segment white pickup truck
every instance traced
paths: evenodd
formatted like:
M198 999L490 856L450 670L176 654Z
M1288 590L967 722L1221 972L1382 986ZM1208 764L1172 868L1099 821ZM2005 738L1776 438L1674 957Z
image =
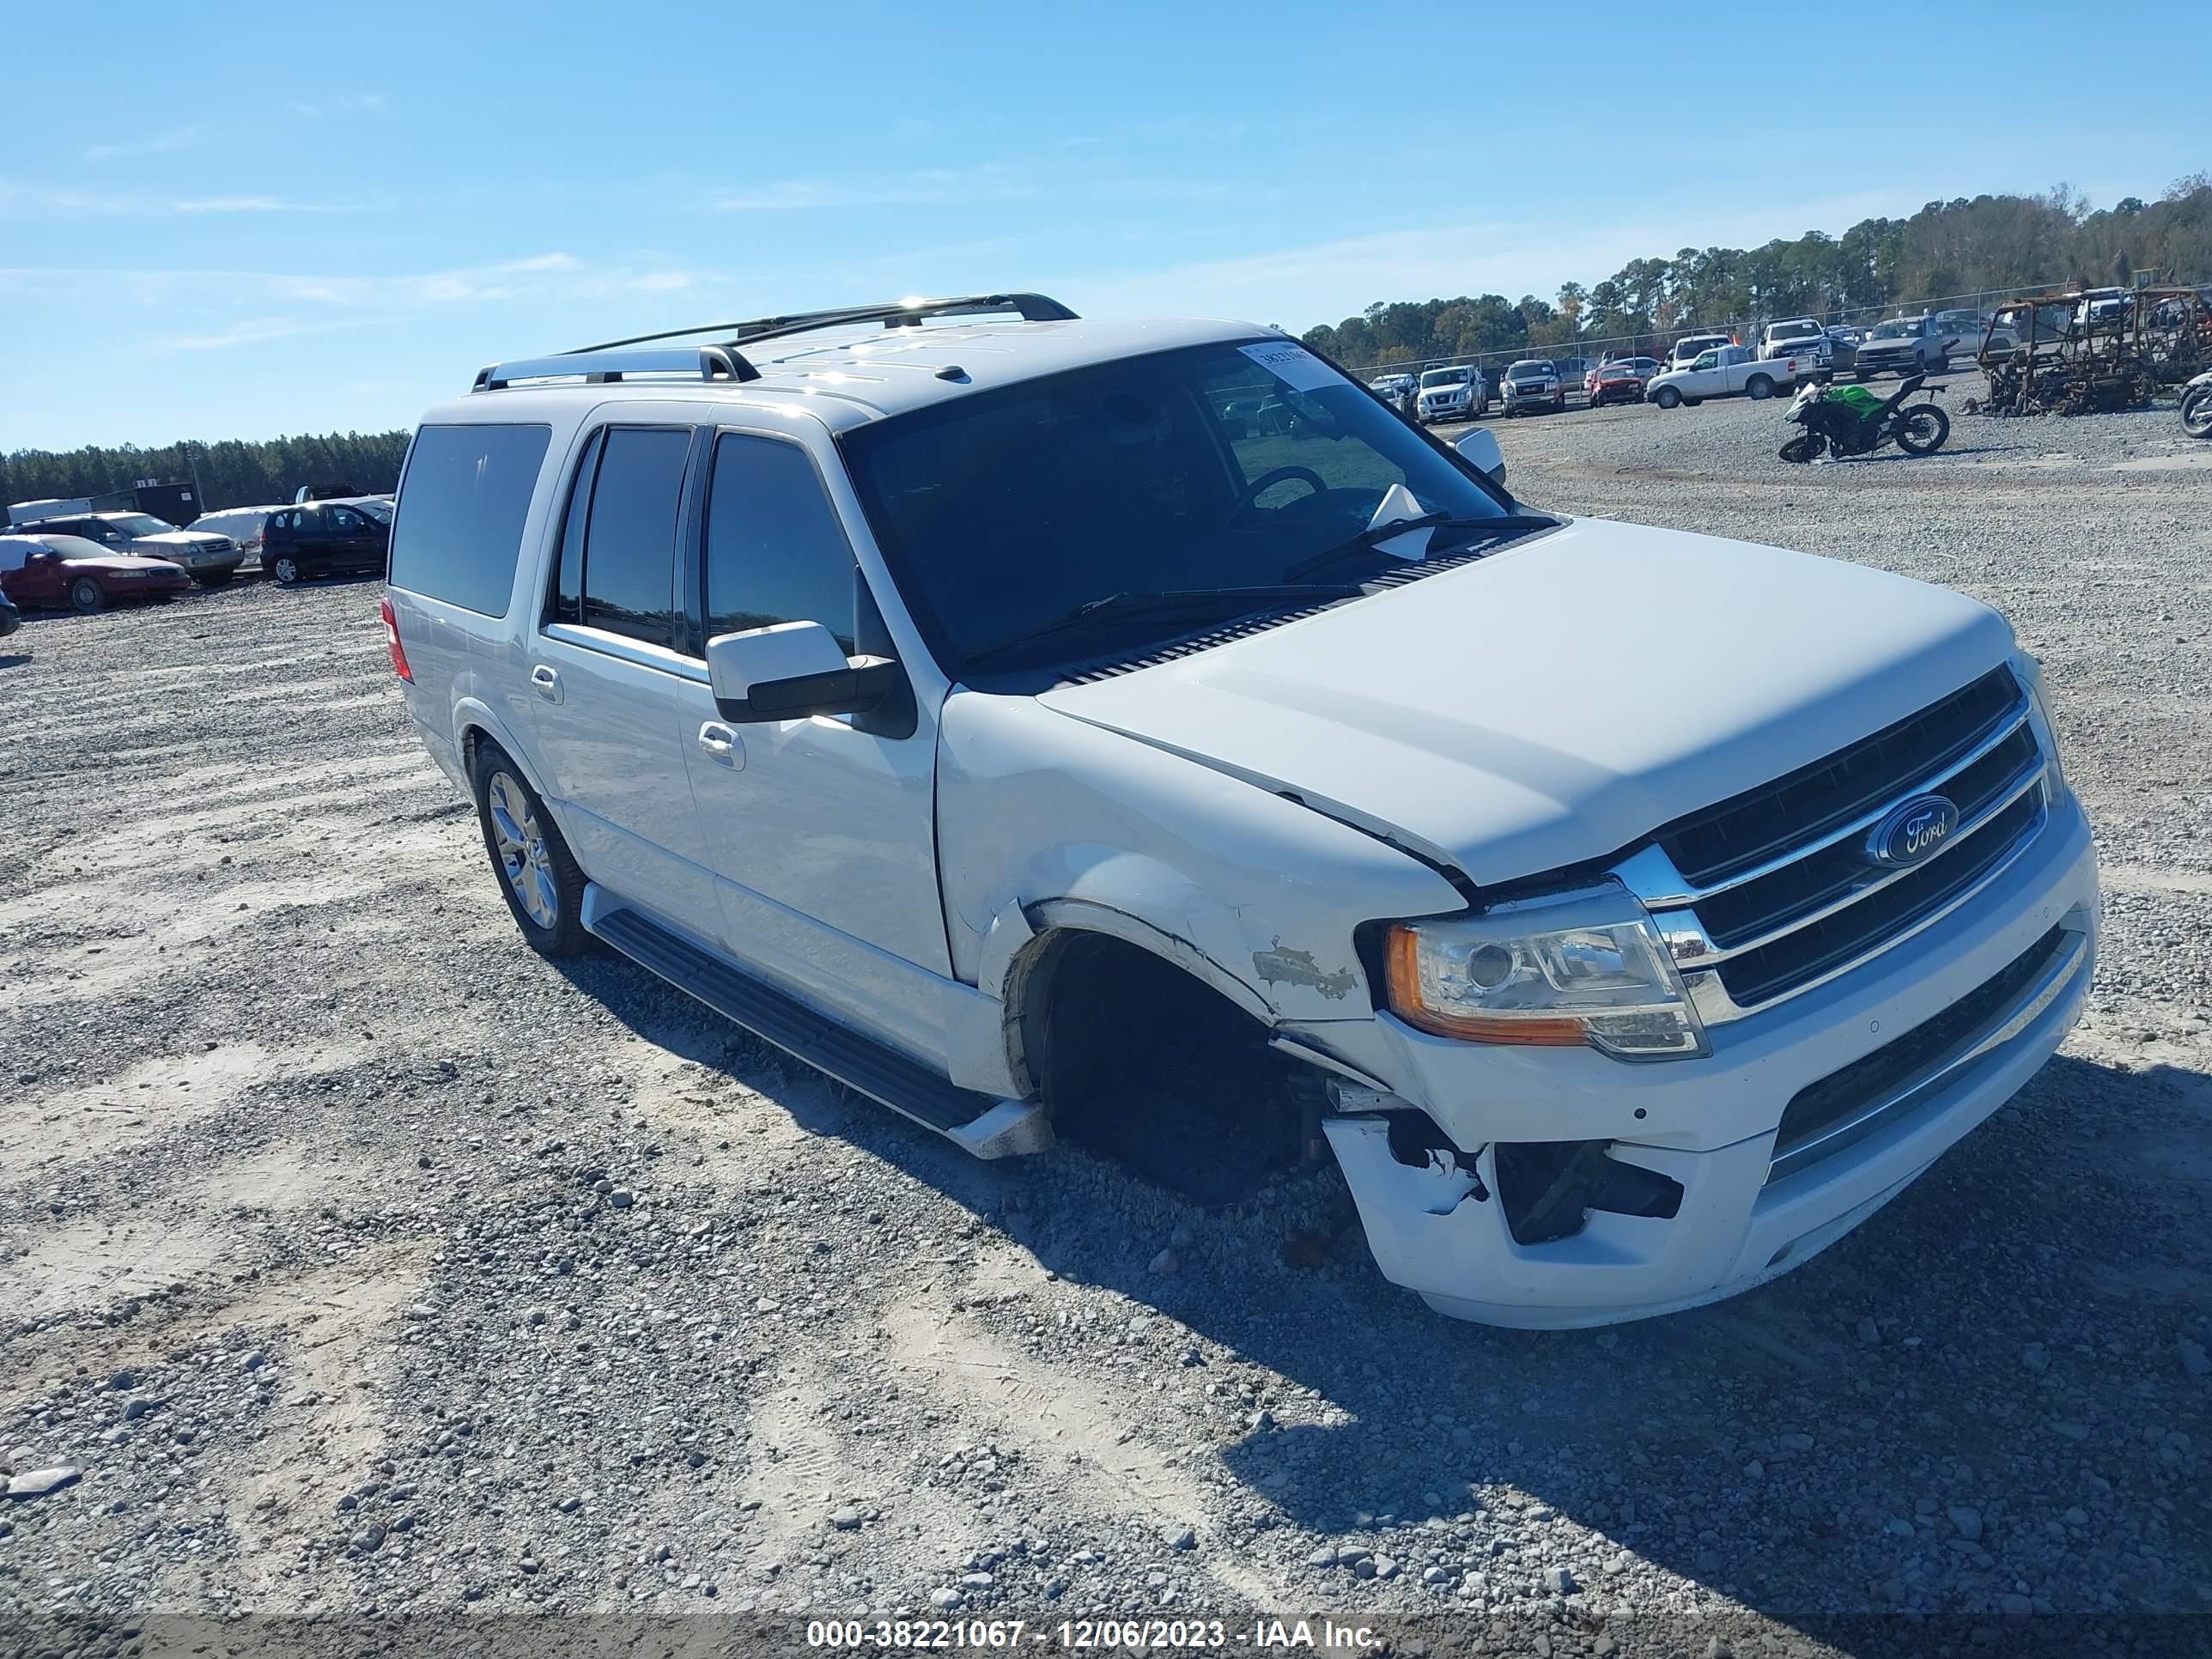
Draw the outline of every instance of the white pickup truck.
M1654 378L1646 387L1646 399L1663 409L1697 404L1707 398L1741 394L1761 400L1818 371L1818 362L1814 354L1763 359L1750 347L1729 345L1705 350L1686 368L1671 369Z

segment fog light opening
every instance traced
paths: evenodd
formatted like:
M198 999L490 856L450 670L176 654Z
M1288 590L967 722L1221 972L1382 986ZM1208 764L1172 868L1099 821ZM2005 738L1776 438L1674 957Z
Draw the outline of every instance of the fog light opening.
M1582 1231L1593 1211L1655 1218L1673 1218L1679 1212L1684 1191L1680 1183L1659 1173L1608 1157L1609 1140L1497 1144L1495 1161L1499 1197L1515 1242L1527 1246L1557 1242Z

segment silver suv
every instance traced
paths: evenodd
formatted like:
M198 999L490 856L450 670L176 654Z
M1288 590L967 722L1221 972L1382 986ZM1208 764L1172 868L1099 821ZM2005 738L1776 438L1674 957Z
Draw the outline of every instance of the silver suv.
M474 803L498 887L529 943L556 957L600 942L848 1084L985 1157L1081 1137L1218 1200L1249 1193L1277 1168L1334 1154L1383 1273L1449 1314L1519 1326L1594 1324L1713 1301L1801 1264L1871 1213L2017 1090L2066 1034L2087 993L2098 920L2092 842L2061 770L2034 665L1985 605L1859 565L1533 509L1289 337L1235 322L1093 323L1037 295L1005 295L768 319L693 345L636 342L491 367L420 426L399 488L385 613L393 663L427 748ZM1673 672L1655 640L1725 641L1726 673Z

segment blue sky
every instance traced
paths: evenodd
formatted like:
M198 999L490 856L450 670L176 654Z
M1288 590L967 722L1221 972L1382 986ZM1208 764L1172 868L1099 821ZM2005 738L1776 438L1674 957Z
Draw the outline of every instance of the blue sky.
M489 0L331 7L88 3L17 8L8 26L9 143L0 152L0 449L404 426L488 362L649 329L917 293L1036 287L1090 314L1222 314L1304 328L1383 299L1496 290L1513 297L1604 276L1632 257L1826 229L1956 194L2073 184L2101 205L2212 164L2212 142L2185 133L2179 86L2091 123L2032 113L2075 106L2073 43L2105 35L2106 8L1961 4L1935 23L1918 8L1856 7L1793 23L1771 4L1546 7L1152 4L958 6L935 27L929 7L497 3ZM2212 9L2160 14L2172 63L2206 60ZM2010 39L2033 46L2001 76L1980 70Z

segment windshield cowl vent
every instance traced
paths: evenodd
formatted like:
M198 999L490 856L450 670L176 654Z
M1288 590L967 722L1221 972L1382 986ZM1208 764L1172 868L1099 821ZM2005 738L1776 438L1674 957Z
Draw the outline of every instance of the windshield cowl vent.
M1090 684L1191 655L1259 634L1289 623L1317 615L1339 605L1356 601L1339 600L1237 619L1132 656L1091 664L1057 680L1057 685ZM1479 548L1438 555L1417 562L1401 565L1363 580L1362 586L1370 591L1399 587L1481 561L1499 551L1558 527L1552 526Z
M1288 623L1319 614L1340 600L1234 620L1129 657L1091 665L1062 678L1057 684L1066 685L1091 684L1197 653L1234 641L1255 635Z

